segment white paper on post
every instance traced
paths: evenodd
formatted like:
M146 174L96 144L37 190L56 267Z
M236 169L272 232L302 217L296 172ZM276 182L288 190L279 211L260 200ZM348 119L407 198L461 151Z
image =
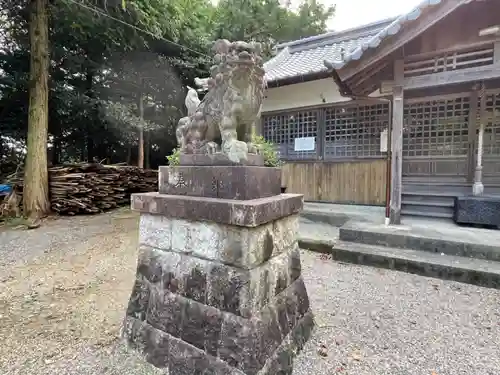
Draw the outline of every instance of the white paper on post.
M315 137L301 137L299 138L295 138L294 141L294 151L314 151L315 149Z
M383 153L388 151L388 131L389 130L385 129L380 133L380 152L382 152Z

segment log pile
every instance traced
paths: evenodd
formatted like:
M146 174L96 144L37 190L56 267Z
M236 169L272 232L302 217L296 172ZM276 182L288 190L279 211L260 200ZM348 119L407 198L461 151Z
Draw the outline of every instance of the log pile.
M94 163L86 163L58 166L49 168L49 182L51 206L53 211L62 215L90 214L101 212L121 206L129 204L130 200L130 194L140 192L147 192L158 191L158 172L154 170L148 170L130 166L120 165L105 165ZM14 188L18 195L22 195L22 172L10 177L9 182Z

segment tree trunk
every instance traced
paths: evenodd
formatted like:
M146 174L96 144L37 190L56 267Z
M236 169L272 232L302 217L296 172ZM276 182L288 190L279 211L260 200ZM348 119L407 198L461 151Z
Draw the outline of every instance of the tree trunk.
M148 131L145 132L144 153L145 167L146 169L150 169L150 152L151 148L150 141L150 132Z
M144 168L144 130L141 123L139 127L138 152L138 167L140 168ZM144 107L143 96L141 92L139 95L139 101L138 105L139 109L139 117L142 121L144 118Z
M90 122L88 122L85 130L86 132L86 156L85 160L91 163L95 161L96 153L96 149L94 140L95 134L93 134L94 126L95 114L93 106L90 115ZM92 69L88 68L86 75L85 92L89 98L93 98L93 94L92 90L94 73Z
M129 145L127 147L127 165L132 165L132 147L133 146Z
M41 218L50 211L47 151L48 125L48 84L49 62L48 18L47 14L48 0L30 0L30 23L29 27L30 49L30 73L27 151L24 178L23 207L24 215L33 220Z
M54 166L59 164L60 154L61 149L60 144L61 143L59 139L55 137L54 137L52 150L51 157L51 161Z

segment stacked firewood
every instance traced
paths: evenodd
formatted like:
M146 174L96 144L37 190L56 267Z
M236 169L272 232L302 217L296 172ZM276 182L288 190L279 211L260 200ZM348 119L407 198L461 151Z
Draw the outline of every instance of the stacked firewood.
M86 163L57 166L49 168L49 182L51 206L53 211L63 215L69 215L97 213L121 206L129 204L130 200L130 194L140 192L147 192L158 191L158 171L123 165L104 165L96 163ZM16 193L22 196L22 172L9 177L9 183L14 186Z

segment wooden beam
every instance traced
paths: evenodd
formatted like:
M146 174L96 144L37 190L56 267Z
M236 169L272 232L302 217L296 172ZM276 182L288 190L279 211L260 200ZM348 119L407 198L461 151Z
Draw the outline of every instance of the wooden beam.
M369 79L382 70L386 68L389 63L390 62L386 60L380 64L375 65L364 72L363 72L357 77L353 77L351 81L347 82L348 85L356 91L355 88L359 86L364 82Z
M403 59L399 59L394 62L394 80L396 84L396 85L400 86L403 84L404 76L404 61Z
M391 80L392 81L381 81L380 86L380 90L381 94L392 94L393 92L393 87L395 86L395 82Z
M359 72L400 48L413 39L418 36L453 12L459 7L469 0L459 0L455 1L445 1L439 6L434 6L438 9L433 9L426 14L414 21L414 25L403 30L392 37L387 37L369 58L361 58L358 63L352 62L345 68L339 70L339 74L342 80L347 80ZM366 50L363 54L367 54ZM391 39L395 39L393 42Z
M404 114L404 92L402 86L395 86L393 92L393 109L392 124L391 147L391 182L390 205L390 224L401 224L402 169L403 128Z
M406 78L403 82L403 86L405 90L410 90L426 88L447 85L457 84L482 80L486 80L500 78L500 64L494 64L485 66L469 68L460 70L443 72L427 75Z

